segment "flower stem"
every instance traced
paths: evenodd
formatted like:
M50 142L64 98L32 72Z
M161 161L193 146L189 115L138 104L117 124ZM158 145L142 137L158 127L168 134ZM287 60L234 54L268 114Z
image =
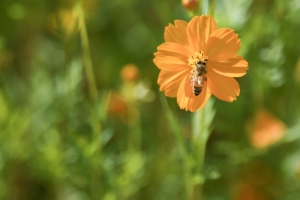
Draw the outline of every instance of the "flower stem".
M89 96L93 107L97 107L96 103L98 98L97 86L95 80L92 61L91 56L89 43L86 25L85 20L85 14L82 5L82 0L78 0L76 6L76 10L78 14L78 22L80 29L80 35L82 50L85 72L86 77L89 91ZM101 137L102 130L99 117L96 113L95 115L91 117L91 125L93 132L93 136L98 139L99 145L97 149L97 154L101 159L102 153L102 135ZM92 184L91 185L91 192L94 199L98 199L101 194L101 167L97 167L98 170L93 170L91 180Z
M211 131L210 130L210 126L212 121L214 117L215 112L213 108L213 101L211 98L207 103L205 107L194 113L193 112L192 119L192 133L193 155L194 160L195 158L195 163L197 163L197 166L195 166L195 170L196 174L193 176L198 177L198 179L195 183L194 188L194 199L201 199L201 186L204 181L204 178L202 173L205 156L206 145Z
M199 168L201 171L203 163L205 152L206 138L204 134L204 132L202 132L201 128L204 124L203 118L205 114L205 110L203 109L204 110L200 110L192 114L192 134L193 136L197 136L198 142L197 148L198 152L197 153L199 157L198 158Z
M205 154L206 140L205 136L201 130L201 126L204 124L203 119L205 112L204 110L200 110L192 114L192 132L193 136L198 135L200 136L196 138L198 139L198 143L193 145L196 152L195 154L196 154L194 158L195 159L198 166L196 166L196 174L200 179L199 181L194 184L194 191L193 195L194 199L202 199L201 191L202 189L201 184L202 186L202 169L204 161Z
M216 4L216 0L211 0L209 11L209 15L213 17L214 15L215 8Z
M181 133L180 129L179 124L172 113L169 107L165 96L161 93L159 96L162 104L162 107L167 116L169 123L173 133L176 140L177 145L179 149L180 157L181 160L183 165L183 169L184 175L185 185L186 199L188 200L192 198L193 188L193 184L192 180L190 162L188 153L185 144L184 138Z
M86 26L85 20L85 16L84 11L82 7L81 1L79 0L77 4L77 10L79 17L80 33L81 42L83 54L84 63L87 81L88 81L89 94L92 101L93 102L95 102L98 96L97 88L95 79L94 74L91 56L90 52L89 43Z
M199 3L198 10L200 16L203 12L203 0L199 0ZM193 15L196 16L196 15L197 14Z

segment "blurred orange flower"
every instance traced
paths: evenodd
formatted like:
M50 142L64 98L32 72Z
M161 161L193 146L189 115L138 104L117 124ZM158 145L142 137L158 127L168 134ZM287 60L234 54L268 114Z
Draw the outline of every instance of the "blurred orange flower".
M109 115L118 117L124 122L128 121L127 120L128 110L128 103L126 102L121 94L117 92L113 92L111 96L110 101L108 107L108 111Z
M218 98L225 101L231 102L236 99L240 92L239 83L232 77L240 77L246 74L248 67L247 61L242 57L236 54L240 47L240 40L233 30L226 28L222 28L218 29L217 24L212 17L201 15L193 18L189 23L179 20L175 20L175 26L171 24L165 29L165 43L161 44L155 54L154 62L161 71L158 78L158 83L160 86L160 91L164 91L166 96L173 97L177 97L177 101L181 109L189 110L192 112L196 111L204 106L211 95L212 94Z
M256 188L252 185L248 183L244 182L241 182L236 186L234 194L232 199L235 200L266 200L266 198L263 194L262 192L261 192Z
M254 124L253 129L251 136L251 142L254 147L262 149L267 147L275 143L281 139L284 135L285 129L286 131L286 126L282 121L278 119L269 112L265 110L262 110L257 113Z
M238 177L238 181L234 184L233 191L233 200L260 200L275 199L274 193L271 188L272 188L277 180L273 174L272 169L268 162L258 159L253 159L248 163L244 166L243 173Z

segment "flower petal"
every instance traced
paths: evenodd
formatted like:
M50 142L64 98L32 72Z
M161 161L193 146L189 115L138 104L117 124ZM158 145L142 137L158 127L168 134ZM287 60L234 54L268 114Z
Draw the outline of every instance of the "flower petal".
M205 52L208 57L209 61L221 61L226 60L234 56L238 51L240 47L240 39L239 39L237 34L235 34L233 30L228 28L222 28L213 32L208 39L208 40L205 46Z
M180 20L175 20L175 26L171 24L167 27L165 29L164 37L166 42L170 42L177 43L183 46L188 49L190 49L190 47L187 34L186 31L188 23L184 21Z
M180 84L186 75L190 73L189 72L188 70L174 70L172 71L161 71L159 74L158 81L157 81L160 86L160 91L164 91L166 96L172 97L176 97L177 95L178 89L180 85Z
M211 95L207 90L207 85L205 81L203 88L203 89L199 96L195 96L193 93L193 87L188 84L189 82L189 75L187 75L182 81L178 89L177 98L177 102L179 106L181 109L185 109L186 111L191 110L189 111L194 112L196 111L204 106Z
M188 58L183 59L179 57L167 55L157 52L153 55L155 55L155 57L153 60L153 61L159 69L164 70L170 71L179 70L185 70L189 69L190 71L190 67L188 65L186 59Z
M201 15L202 16L197 16L192 19L189 23L187 29L187 33L189 40L189 42L191 46L193 51L202 51L204 50L204 46L208 39L211 33L212 34L216 29L217 31L217 25L214 19L213 18L209 16Z
M239 85L238 83L234 78L230 77L223 76L217 73L212 70L209 70L207 73L207 83L209 91L215 96L220 99L224 101L232 102L232 101L237 99L235 98L239 95L240 91Z
M184 32L183 33L187 40L186 40L188 43L188 39L186 31L188 24L188 22L181 20L175 20L174 23L175 21L175 26L180 30L184 30Z
M246 74L246 70L248 70L248 63L242 56L236 55L235 56L227 60L223 61L211 61L207 62L207 68L211 69L220 74L225 76L234 77L240 77Z
M170 42L166 42L157 47L158 52L165 54L177 56L183 56L187 58L191 54L190 50L187 49L183 46L177 43Z

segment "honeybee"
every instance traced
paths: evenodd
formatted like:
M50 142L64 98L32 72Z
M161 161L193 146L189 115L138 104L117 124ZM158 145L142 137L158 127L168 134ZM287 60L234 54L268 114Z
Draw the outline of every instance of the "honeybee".
M199 61L196 63L196 67L193 71L193 73L190 78L190 82L192 86L194 95L197 96L202 92L202 89L204 85L204 82L207 81L206 72L207 74L206 65L206 60L204 61Z

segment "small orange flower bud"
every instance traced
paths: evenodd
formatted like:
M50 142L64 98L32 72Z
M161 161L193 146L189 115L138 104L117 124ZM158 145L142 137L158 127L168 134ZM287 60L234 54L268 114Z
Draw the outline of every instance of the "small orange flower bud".
M199 2L198 0L182 0L182 4L186 9L190 10L194 10L198 8Z
M136 81L139 75L139 71L137 66L133 64L128 64L124 66L121 71L121 74L120 74L123 81L127 82Z

